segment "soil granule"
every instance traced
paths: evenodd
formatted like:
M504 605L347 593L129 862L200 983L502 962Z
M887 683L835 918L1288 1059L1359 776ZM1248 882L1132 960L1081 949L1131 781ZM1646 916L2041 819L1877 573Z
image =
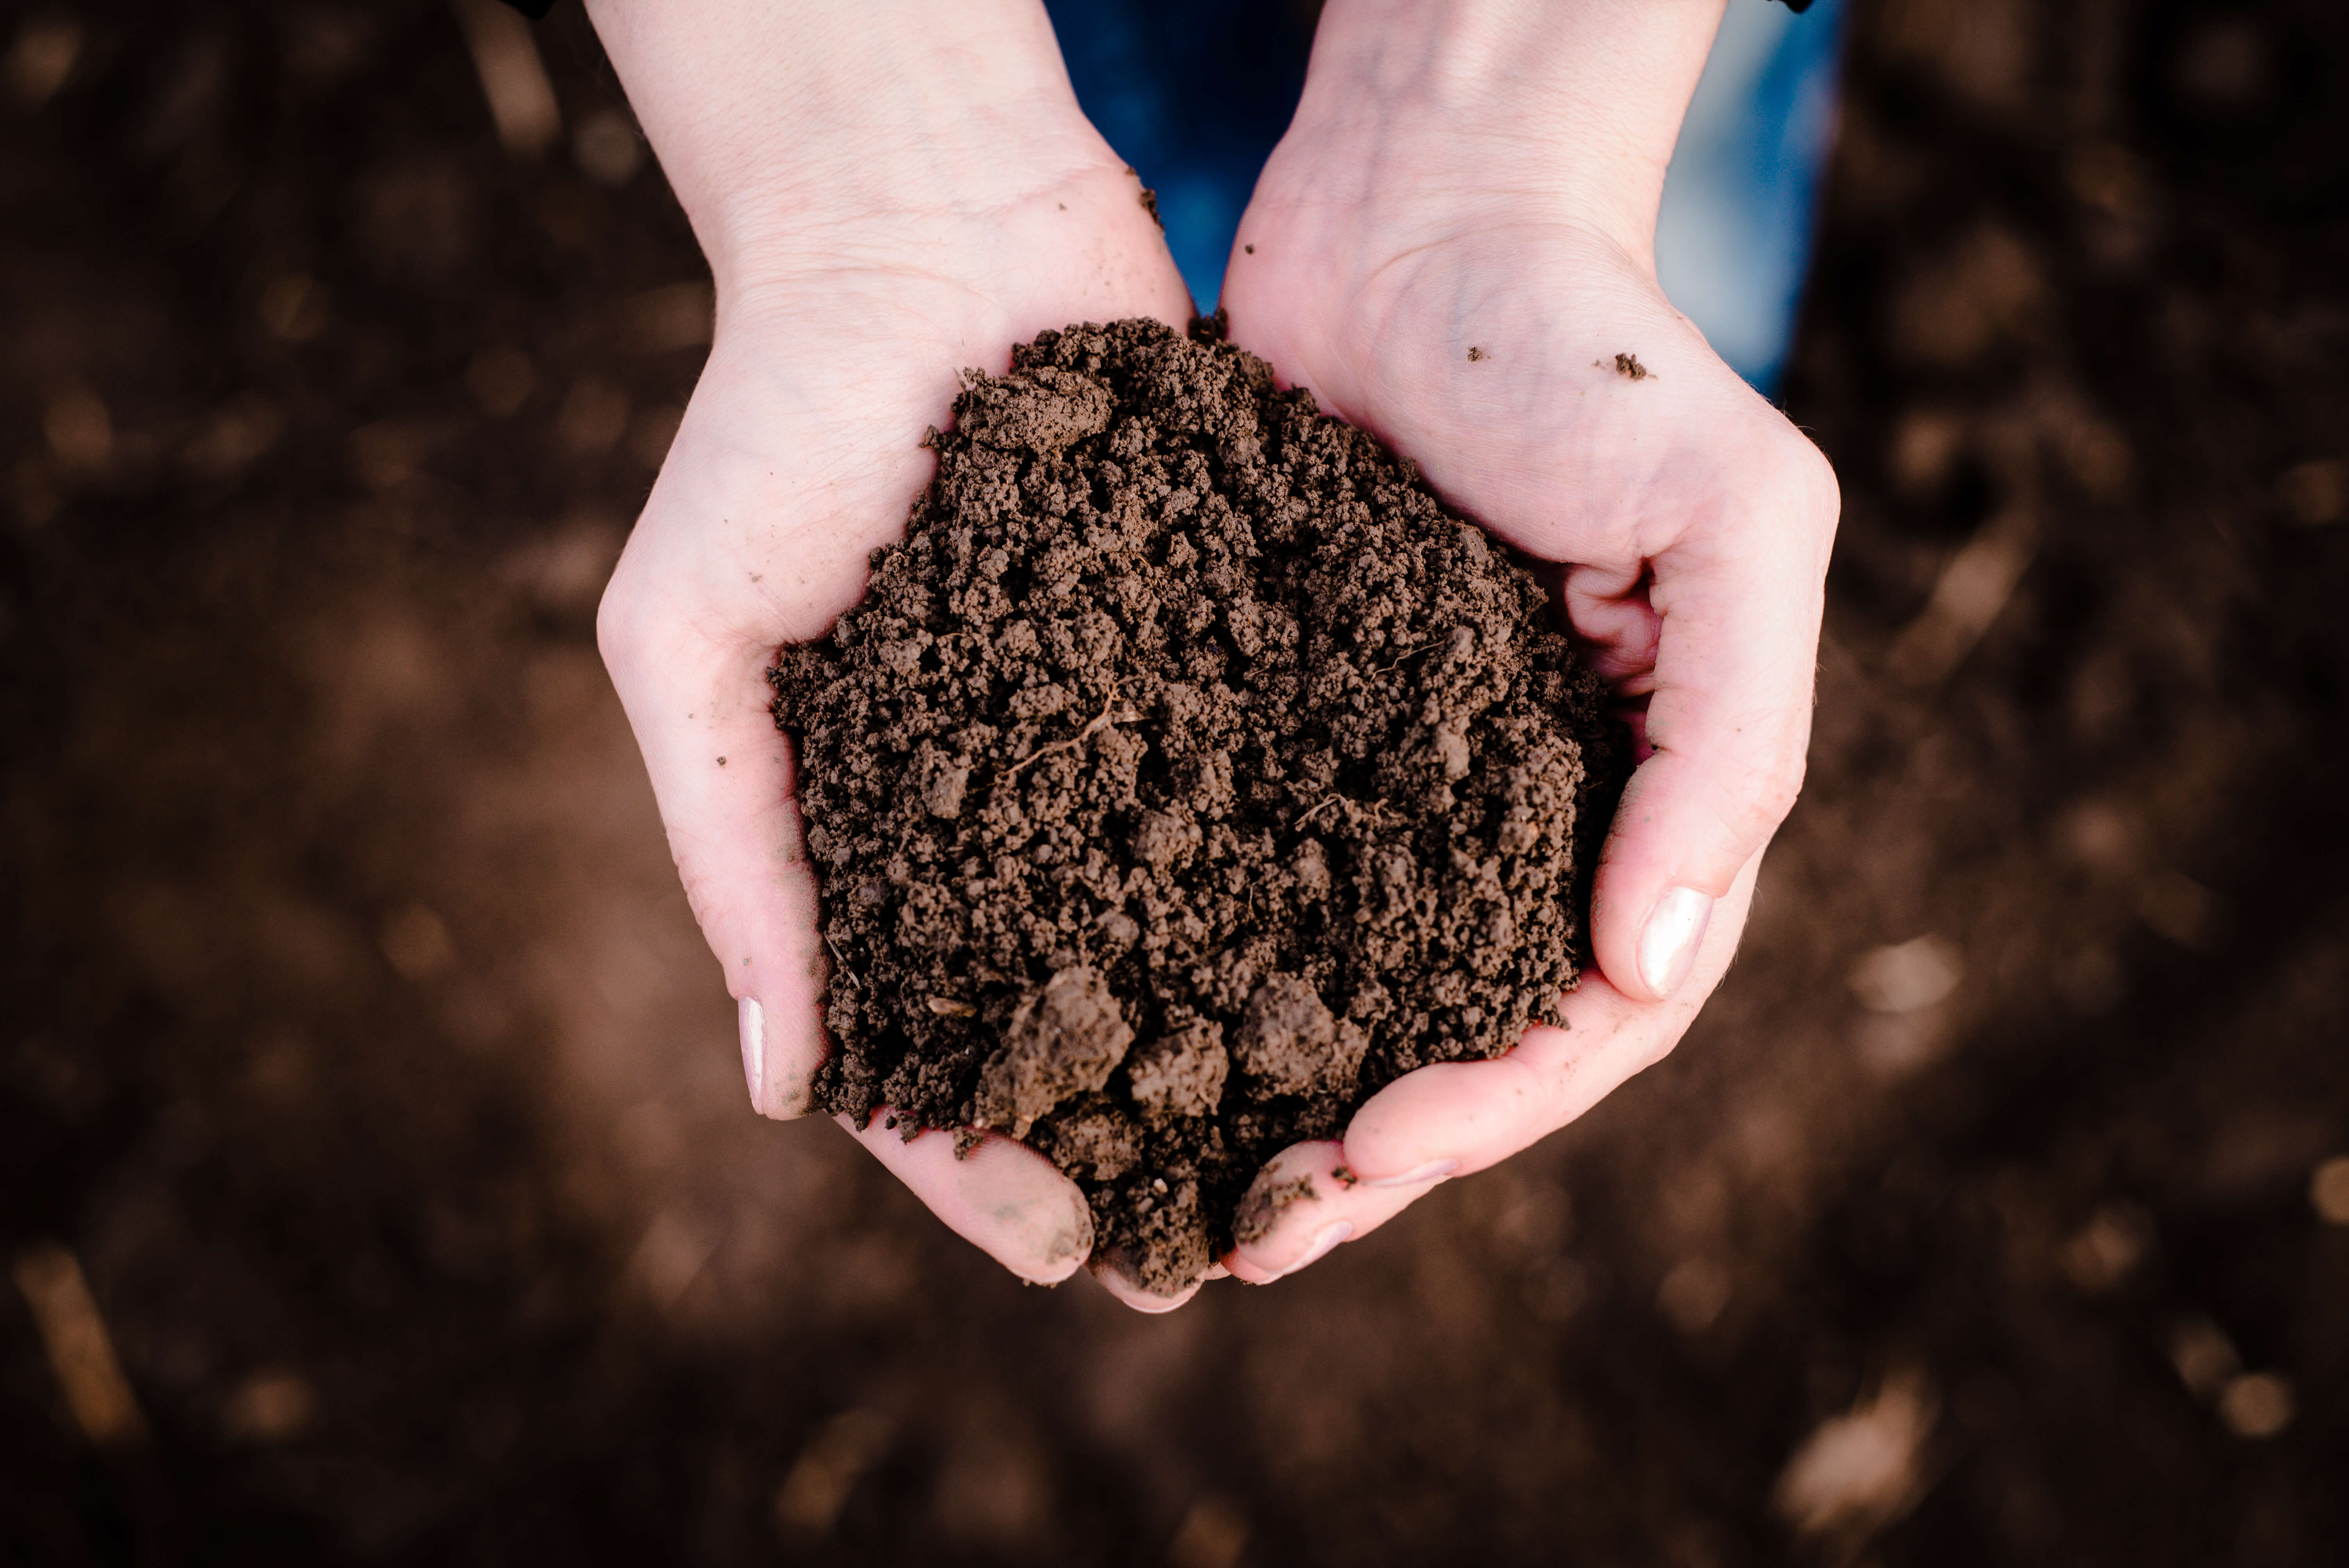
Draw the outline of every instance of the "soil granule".
M1263 1162L1294 1140L1335 1136L1369 1094L1422 1064L1500 1054L1577 983L1586 881L1627 751L1599 683L1557 632L1544 587L1367 434L1319 413L1308 390L1276 391L1268 367L1202 323L1188 338L1149 321L1042 334L999 379L971 372L903 542L874 552L869 593L822 642L783 649L772 672L777 723L802 738L801 798L833 966L825 1013L836 1049L815 1080L819 1105L865 1119L885 1104L910 1126L997 1128L1041 1150L1088 1192L1100 1251L1151 1290L1179 1290L1268 1212L1274 1194L1247 1192Z

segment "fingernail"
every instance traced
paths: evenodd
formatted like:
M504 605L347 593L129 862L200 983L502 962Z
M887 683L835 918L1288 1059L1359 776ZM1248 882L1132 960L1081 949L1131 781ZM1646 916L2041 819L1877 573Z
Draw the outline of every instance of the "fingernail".
M1173 1312L1186 1305L1189 1297L1171 1298L1131 1295L1120 1298L1129 1309L1146 1315L1162 1315Z
M1326 1225L1315 1237L1304 1253L1274 1279L1286 1278L1298 1273L1318 1261L1350 1236L1352 1227L1349 1221L1340 1220Z
M1171 1296L1153 1295L1121 1275L1120 1279L1125 1289L1112 1289L1111 1293L1121 1304L1136 1312L1147 1315L1161 1315L1172 1312L1187 1304L1198 1288L1196 1284Z
M1715 900L1695 889L1677 886L1668 889L1654 905L1640 942L1638 960L1641 981L1659 1000L1669 995L1687 977L1708 924Z
M757 998L745 995L738 1000L738 1019L743 1068L752 1109L760 1114L767 1114L763 1010Z
M1438 1180L1449 1175L1457 1169L1459 1162L1455 1158L1430 1161L1398 1175L1381 1179L1365 1179L1363 1185L1376 1189L1394 1189L1413 1186Z

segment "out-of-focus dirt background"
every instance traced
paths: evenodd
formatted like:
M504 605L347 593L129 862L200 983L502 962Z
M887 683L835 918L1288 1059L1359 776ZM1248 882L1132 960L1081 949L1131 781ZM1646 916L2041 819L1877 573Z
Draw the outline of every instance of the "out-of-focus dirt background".
M674 883L633 747L592 648L593 603L689 389L707 333L706 273L575 8L534 32L552 99L492 12L440 3L94 4L0 14L0 680L6 889L0 975L0 1557L11 1562L1330 1563L2327 1564L2349 1550L2349 917L2341 804L2349 797L2349 27L2333 0L1878 0L1857 5L1817 269L1785 403L1834 457L1845 486L1810 788L1769 864L1745 956L1681 1052L1568 1132L1271 1290L1220 1285L1171 1318L1130 1315L1089 1284L1029 1291L941 1230L832 1126L760 1123L743 1104L730 1008Z

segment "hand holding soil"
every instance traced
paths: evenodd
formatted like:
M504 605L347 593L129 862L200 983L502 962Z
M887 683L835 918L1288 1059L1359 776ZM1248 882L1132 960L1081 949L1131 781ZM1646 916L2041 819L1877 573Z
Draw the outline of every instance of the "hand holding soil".
M1648 752L1629 786L1597 875L1590 932L1599 966L1564 1004L1565 1029L1536 1027L1504 1058L1433 1066L1391 1084L1355 1115L1340 1140L1300 1143L1275 1166L1313 1190L1230 1261L1241 1278L1273 1278L1374 1227L1444 1177L1484 1169L1560 1127L1673 1047L1726 966L1743 925L1759 856L1800 786L1837 490L1824 457L1723 364L1656 287L1651 239L1664 166L1718 14L1706 6L1619 7L1599 36L1567 6L1511 21L1464 55L1442 7L1344 0L1324 12L1304 102L1244 218L1224 290L1234 340L1420 465L1437 491L1519 550L1561 565L1573 629L1637 715Z
M1226 286L1235 342L1421 467L1442 497L1527 554L1561 565L1569 615L1649 744L1598 874L1590 934L1599 968L1547 1026L1493 1060L1441 1059L1392 1078L1340 1130L1303 1116L1257 1188L1271 1195L1226 1261L1234 1274L1268 1281L1366 1232L1447 1175L1482 1169L1567 1122L1673 1045L1729 962L1762 850L1798 786L1835 488L1823 459L1725 368L1655 288L1651 254L1656 191L1718 10L1709 6L1539 8L1472 40L1451 7L1332 0L1299 119L1258 186ZM825 1055L816 890L801 841L792 762L766 714L762 672L777 646L818 637L863 591L868 551L894 537L931 463L916 438L946 414L957 366L1001 368L1009 346L1078 321L1185 320L1189 303L1133 176L1077 113L1040 8L1006 3L937 13L882 5L820 23L730 0L645 12L628 0L590 0L599 29L711 261L720 304L709 366L605 603L601 640L648 766L688 896L741 1007L745 1073L763 1113L803 1112ZM903 1139L885 1114L854 1131L949 1224L1027 1279L1057 1281L1082 1261L1092 1229L1084 1194L1032 1150L995 1136L957 1159L952 1133ZM1048 1010L1105 1019L1081 947L999 1020L1012 1036ZM1319 1015L1256 974L1235 999L1237 1028L1319 1032ZM1183 1098L1206 1069L1159 1031L1128 1099ZM1085 692L1087 742L1118 730L1123 691ZM960 1023L978 998L950 995L935 1016ZM995 1096L1020 1128L1018 1073Z
M825 1048L818 1004L823 969L787 744L772 726L764 674L779 645L818 636L864 592L868 551L896 535L934 463L922 432L948 417L959 366L1001 364L1010 345L1074 319L1148 316L1181 325L1191 304L1133 175L1078 113L1040 7L988 3L936 10L877 4L821 20L731 0L593 0L598 29L710 260L719 294L716 338L702 380L603 603L598 639L644 755L682 882L741 1012L744 1065L754 1105L768 1116L798 1116ZM1057 1281L1082 1262L1086 1206L1076 1188L1034 1153L1003 1140L958 1162L948 1133L907 1143L875 1124L867 1143L944 1221L1027 1279Z
M823 1016L835 1050L813 1083L818 1102L864 1125L992 1128L1047 1152L1090 1199L1095 1269L1163 1301L1178 1298L1311 1189L1263 1168L1288 1143L1335 1134L1369 1093L1429 1063L1498 1057L1573 985L1587 878L1629 751L1601 686L1556 629L1540 583L1431 496L1416 473L1200 325L1191 340L1142 320L1049 333L1015 351L1009 376L973 379L904 541L877 552L868 594L823 641L781 651L776 719L803 743L802 794L833 971Z

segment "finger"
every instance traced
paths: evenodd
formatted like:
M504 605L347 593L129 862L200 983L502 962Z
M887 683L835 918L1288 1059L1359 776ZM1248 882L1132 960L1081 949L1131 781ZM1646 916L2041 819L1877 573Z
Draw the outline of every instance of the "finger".
M1433 1186L1439 1176L1420 1186L1371 1188L1349 1170L1345 1147L1334 1140L1295 1144L1279 1153L1259 1172L1243 1199L1235 1223L1237 1244L1225 1262L1234 1277L1262 1285L1303 1270L1347 1241L1368 1233Z
M1608 981L1627 997L1654 1002L1686 985L1718 901L1783 820L1801 785L1808 740L1825 564L1835 517L1834 480L1823 459L1804 442L1799 455L1775 462L1775 483L1761 482L1760 516L1702 520L1653 558L1646 597L1656 616L1655 672L1643 728L1648 754L1633 773L1617 811L1593 883L1591 933L1595 956Z
M1575 1119L1676 1044L1730 964L1747 913L1760 860L1758 853L1735 880L1702 950L1691 983L1665 1003L1642 1003L1625 996L1600 975L1588 975L1563 1005L1567 1028L1533 1027L1509 1053L1491 1060L1437 1064L1416 1069L1382 1088L1356 1112L1341 1140L1296 1144L1275 1158L1250 1185L1234 1228L1242 1238L1226 1262L1236 1277L1263 1284L1299 1271L1345 1242L1361 1239L1447 1179L1495 1164Z
M1422 1068L1384 1087L1357 1111L1344 1135L1348 1166L1369 1191L1422 1191L1436 1179L1486 1169L1578 1119L1631 1077L1669 1053L1726 971L1749 911L1761 856L1755 855L1733 881L1686 983L1664 1003L1648 1003L1626 995L1600 975L1587 975L1561 1007L1565 1027L1537 1026L1506 1055L1485 1061L1444 1063Z
M688 901L737 1001L745 1078L753 1107L762 1115L787 1119L809 1109L811 1079L825 1056L819 1006L824 971L817 929L816 891L793 799L792 748L770 717L765 673L772 651L742 638L709 636L685 615L648 607L625 559L599 617L599 642L642 753Z
M909 1142L893 1125L895 1114L884 1106L862 1130L846 1115L834 1118L950 1229L1030 1284L1055 1285L1074 1273L1092 1249L1092 1224L1089 1205L1078 1187L1034 1150L999 1135L986 1133L967 1155L956 1154L957 1133L925 1128Z
M1562 1006L1566 1027L1537 1026L1503 1057L1483 1061L1436 1064L1412 1071L1379 1091L1355 1113L1341 1140L1296 1144L1274 1159L1252 1183L1234 1227L1242 1238L1226 1262L1234 1275L1261 1284L1299 1271L1343 1243L1364 1237L1447 1179L1487 1168L1572 1121L1674 1046L1730 965L1747 914L1761 857L1757 852L1732 883L1719 919L1712 924L1688 984L1664 1003L1645 1003L1626 996L1599 975L1588 975Z
M1173 1311L1190 1301L1206 1284L1206 1275L1171 1295L1155 1294L1127 1277L1112 1264L1096 1257L1087 1264L1094 1277L1110 1295L1123 1305L1143 1314L1158 1315Z
M1635 698L1651 693L1661 626L1648 596L1645 562L1628 568L1619 565L1588 565L1570 567L1564 575L1564 596L1567 614L1591 669L1621 698Z

